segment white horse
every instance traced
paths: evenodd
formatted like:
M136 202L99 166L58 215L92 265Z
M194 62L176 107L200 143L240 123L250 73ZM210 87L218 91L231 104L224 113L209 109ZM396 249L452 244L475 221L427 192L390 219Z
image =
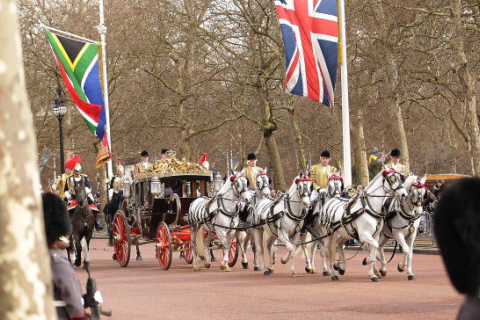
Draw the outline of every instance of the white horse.
M378 242L383 225L384 215L382 208L384 200L392 193L395 197L399 197L403 198L407 197L407 192L403 186L400 176L395 170L384 167L383 171L379 173L357 197L351 200L339 198L334 198L330 200L324 205L320 219L323 229L323 234L330 234L325 239L325 244L327 251L326 257L329 261L328 265L332 280L338 280L338 276L335 275L334 269L338 269L340 274L344 274L345 270L345 257L342 246L348 239L356 239L367 246L369 251L368 257L363 260L362 265L370 265L369 270L369 276L373 282L380 281L374 271L374 264L379 246ZM340 261L335 261L335 254L338 248L340 256Z
M252 224L253 222L253 214L255 207L260 200L270 196L271 193L268 175L267 174L267 169L265 168L263 172L259 172L256 177L255 190L250 192L252 192L253 201L250 205L249 212L246 222ZM252 242L252 248L254 255L254 270L259 271L258 261L257 256L255 245L251 240L253 236L253 229L248 229L245 231L239 231L237 234L238 245L241 251L242 255L242 265L243 269L248 269L247 249L249 242Z
M300 235L300 231L303 225L307 210L311 203L310 198L312 190L312 184L307 174L300 174L294 181L286 194L276 200L268 198L261 200L255 209L253 222L258 225L263 224L254 230L255 245L257 250L260 267L264 270L264 275L270 275L273 271L274 258L272 252L272 246L277 238L283 241L290 253L291 267L292 276L296 276L294 264L294 258L298 240ZM264 262L264 249L266 249L267 256L269 260L266 266ZM264 235L266 240L264 247ZM284 259L283 263L288 262Z
M324 246L324 239L314 240L316 238L321 238L321 234L316 231L315 225L315 221L319 216L322 208L327 201L333 198L339 197L342 195L344 188L343 180L340 175L333 174L328 177L327 187L319 192L319 196L313 200L311 206L313 206L312 215L312 225L306 227L307 233L300 237L301 242L308 242L307 244L303 244L302 247L306 260L306 265L305 270L307 273L314 274L316 273L314 262L315 254L318 243L320 246L320 253L323 263L323 276L329 276L327 261L326 256L327 252Z
M239 223L239 218L238 216L241 205L240 200L243 199L248 203L252 200L252 195L247 186L247 180L241 172L234 173L233 171L231 177L225 182L220 190L214 198L210 199L205 197L197 199L190 204L187 220L190 225L191 238L193 250L193 263L194 271L200 270L197 260L197 244L196 246L197 232L200 230L205 231L204 244L206 260L204 264L207 269L211 264L211 254L208 246L216 233L224 249L224 255L219 269L226 271L232 271L228 265L231 239L236 235L235 229Z
M419 182L417 176L411 175L404 181L404 186L409 190L407 198L401 200L394 198L387 208L387 214L386 219L379 242L379 253L381 262L380 275L386 277L386 269L387 263L384 252L384 245L391 239L395 239L405 253L404 258L397 266L398 271L403 272L407 268L408 280L415 280L412 268L413 246L420 222L420 218L423 213L423 204L426 194L425 175Z

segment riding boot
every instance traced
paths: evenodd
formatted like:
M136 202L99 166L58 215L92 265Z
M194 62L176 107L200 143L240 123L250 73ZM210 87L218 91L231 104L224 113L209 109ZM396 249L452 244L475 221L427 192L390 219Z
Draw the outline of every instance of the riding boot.
M103 226L100 225L99 220L98 214L94 214L95 220L95 228L98 232L99 231L103 230Z

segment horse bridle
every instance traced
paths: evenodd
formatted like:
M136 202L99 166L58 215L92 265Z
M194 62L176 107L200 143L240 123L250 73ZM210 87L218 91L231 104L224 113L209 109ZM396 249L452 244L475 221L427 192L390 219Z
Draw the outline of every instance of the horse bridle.
M331 194L331 189L332 189L328 183L327 194L329 198L333 198L335 196L337 189L339 192L339 196L340 196L342 191L341 188L342 187L338 188L336 183L335 182L335 187L332 193ZM343 185L343 180L341 177L335 176L333 176L328 179L330 181L340 181Z
M239 202L239 199L233 199L226 198L221 194L220 193L217 197L217 206L218 206L217 210L222 213L230 217L232 217L236 215L238 215L239 210L239 206L238 203L234 212L226 210L225 207L224 202L225 200L235 202ZM242 187L241 191L238 191L239 187L239 182L241 178L246 179L243 175L243 174L238 175L240 176L232 175L230 178L231 184L232 182L233 188L231 185L230 189L234 191L239 197L240 199L241 195L245 192L248 192L248 188L246 183L242 183Z
M262 172L261 172L257 174L257 178L260 177L261 177L262 182L262 186L260 188L258 185L258 180L257 183L257 189L262 193L265 188L269 188L269 186L268 177L266 173Z

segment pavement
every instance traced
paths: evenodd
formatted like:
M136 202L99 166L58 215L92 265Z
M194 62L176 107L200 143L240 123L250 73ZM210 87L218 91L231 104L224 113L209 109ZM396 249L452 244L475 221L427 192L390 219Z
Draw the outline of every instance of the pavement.
M446 274L440 256L432 254L415 254L413 258L413 269L417 280L408 281L406 273L400 273L395 269L403 254L397 254L388 266L387 276L377 283L370 282L366 267L360 264L365 255L362 250L354 257L355 252L348 250L346 256L353 259L347 261L347 273L336 282L319 274L308 274L304 272L304 257L299 253L295 259L298 278L291 278L290 265L275 264L274 274L267 276L252 270L252 254L249 248L250 269L243 270L239 260L229 273L220 271L218 261L208 269L201 265L201 271L197 272L174 252L172 267L166 271L162 270L155 258L153 243L141 245L143 261L134 261L134 248L132 248L132 260L125 269L111 259L113 249L107 246L107 239L93 239L90 251L92 275L97 281L97 287L102 292L104 300L103 309L113 311L113 319L320 319L454 319L463 298L452 287ZM86 282L86 273L80 268L76 268L83 288ZM316 262L318 271L321 263L317 253ZM285 248L278 247L279 255L285 253ZM220 252L215 252L216 257L220 259Z

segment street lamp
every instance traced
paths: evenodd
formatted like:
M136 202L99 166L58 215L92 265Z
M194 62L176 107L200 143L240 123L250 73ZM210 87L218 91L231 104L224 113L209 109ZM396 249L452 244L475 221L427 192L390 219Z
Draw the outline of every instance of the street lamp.
M57 96L54 101L53 110L53 111L57 118L59 123L60 150L60 164L61 174L65 173L64 151L63 134L63 129L62 122L63 118L66 113L67 109L66 106L65 101L62 96L62 90L59 86L57 89Z

